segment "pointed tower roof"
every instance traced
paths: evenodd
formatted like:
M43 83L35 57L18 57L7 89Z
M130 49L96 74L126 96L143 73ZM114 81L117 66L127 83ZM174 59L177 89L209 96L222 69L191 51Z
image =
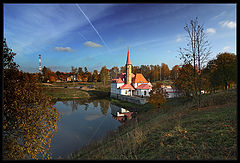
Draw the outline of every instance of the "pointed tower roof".
M130 58L129 49L128 49L127 62L126 64L128 65L131 64Z

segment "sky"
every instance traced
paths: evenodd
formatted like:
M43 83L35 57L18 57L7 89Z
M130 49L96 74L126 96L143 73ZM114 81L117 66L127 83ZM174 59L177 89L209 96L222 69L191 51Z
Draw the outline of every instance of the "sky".
M88 71L99 70L104 66L110 69L114 66L120 67L126 64L128 48L130 55L132 66L149 65L160 65L164 63L168 65L171 70L174 65L181 65L182 63L179 57L179 48L184 48L187 44L187 33L183 27L198 16L199 25L203 25L212 52L208 60L216 58L217 54L224 52L236 53L236 4L232 3L227 4L201 3L185 3L156 3L152 4L148 3L130 4L125 3L117 4L98 3L98 4L80 4L69 3L59 4L55 3L39 4L12 4L4 3L4 34L8 47L12 49L16 54L14 61L20 66L19 69L25 72L33 73L38 72L38 55L41 54L42 61L41 65L49 68L53 71L67 72L71 72L71 66L78 67L87 67Z

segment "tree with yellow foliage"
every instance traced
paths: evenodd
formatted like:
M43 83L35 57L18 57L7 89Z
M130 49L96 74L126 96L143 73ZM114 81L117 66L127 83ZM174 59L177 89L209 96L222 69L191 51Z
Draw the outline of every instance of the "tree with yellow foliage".
M166 101L167 92L162 88L163 83L159 82L155 82L157 83L153 86L151 91L150 92L150 96L148 100L150 104L151 103L154 107L159 108L160 108L161 104L165 103Z
M3 129L2 133L3 139L3 159L7 160L32 159L46 159L50 158L50 153L47 152L50 147L51 139L57 130L57 122L59 119L59 114L51 101L50 97L45 96L43 91L37 78L33 75L28 73L24 73L18 70L18 65L13 61L13 57L17 54L12 52L7 46L5 38L3 41L3 58L4 66L3 75L4 79L3 102Z

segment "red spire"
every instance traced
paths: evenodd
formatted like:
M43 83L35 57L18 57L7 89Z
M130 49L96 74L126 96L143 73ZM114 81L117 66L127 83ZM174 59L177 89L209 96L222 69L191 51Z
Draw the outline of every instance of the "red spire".
M127 65L131 64L130 59L129 48L128 50L127 63Z

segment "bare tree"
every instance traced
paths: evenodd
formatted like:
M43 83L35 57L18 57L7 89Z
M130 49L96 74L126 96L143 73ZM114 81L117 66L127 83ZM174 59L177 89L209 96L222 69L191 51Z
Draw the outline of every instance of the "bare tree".
M196 16L196 19L190 21L190 24L186 24L184 28L188 35L187 36L187 47L182 49L182 48L179 49L180 57L180 59L183 59L185 65L186 64L192 64L193 66L193 74L194 86L194 90L193 94L194 98L197 98L198 102L198 107L200 107L201 99L201 86L202 88L201 81L201 72L204 66L207 61L211 51L210 45L207 39L206 34L204 31L203 25L199 25L198 19Z

